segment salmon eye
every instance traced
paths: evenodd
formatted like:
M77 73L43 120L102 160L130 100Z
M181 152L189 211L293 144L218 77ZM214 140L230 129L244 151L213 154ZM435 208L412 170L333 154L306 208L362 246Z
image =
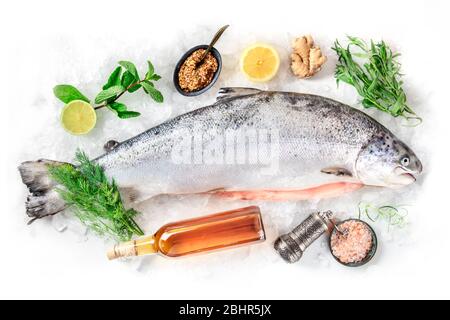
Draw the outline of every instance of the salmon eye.
M401 164L406 167L410 164L410 160L408 156L406 156L401 159Z

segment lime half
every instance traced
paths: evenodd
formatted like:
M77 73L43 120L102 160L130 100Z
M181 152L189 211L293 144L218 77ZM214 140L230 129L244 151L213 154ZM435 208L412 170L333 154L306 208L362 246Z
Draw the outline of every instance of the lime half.
M76 135L81 135L89 133L95 126L97 118L96 113L93 107L88 103L84 101L80 100L76 100L68 103L63 109L61 113L61 123L64 129L70 133Z

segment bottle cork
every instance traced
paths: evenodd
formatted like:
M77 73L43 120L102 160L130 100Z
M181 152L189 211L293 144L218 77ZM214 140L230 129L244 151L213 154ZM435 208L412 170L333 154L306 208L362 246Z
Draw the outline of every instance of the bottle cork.
M112 249L107 252L107 256L109 260L112 260L125 257L138 256L136 241L128 241L130 242L126 242L119 244L115 245Z

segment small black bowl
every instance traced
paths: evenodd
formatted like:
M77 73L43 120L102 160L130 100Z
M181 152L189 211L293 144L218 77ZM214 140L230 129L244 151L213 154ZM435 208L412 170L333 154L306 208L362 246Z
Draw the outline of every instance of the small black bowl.
M201 49L207 49L209 45L201 45L194 47L189 50L184 54L176 65L173 77L174 86L179 93L185 96L197 96L205 92L211 88L215 83L218 79L222 68L222 59L220 54L217 49L213 47L210 51L212 55L216 58L218 64L218 68L212 79L211 83L205 87L199 90L191 92L186 92L182 90L179 84L179 79L178 75L182 65L189 56L195 51Z
M359 219L347 219L336 224L334 224L338 226L348 221L355 221L363 223L369 230L372 236L372 246L366 257L362 260L358 262L350 263L344 263L337 258L333 253L333 251L331 245L331 236L335 233L333 232L337 232L336 227L334 227L330 235L328 243L330 252L336 261L345 266L350 267L359 267L364 265L368 263L374 256L377 250L378 243L377 238L375 232L371 226L365 222Z

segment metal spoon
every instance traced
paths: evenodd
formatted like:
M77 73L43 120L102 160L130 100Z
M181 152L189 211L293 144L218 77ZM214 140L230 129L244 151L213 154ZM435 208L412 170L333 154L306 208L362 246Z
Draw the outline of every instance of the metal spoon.
M347 230L343 231L342 230L338 225L335 225L335 228L338 233L344 236L348 235L347 234Z
M197 66L201 65L204 60L209 52L219 39L224 32L229 26L230 25L226 25L224 26L218 30L218 31L214 36L211 42L206 50L200 60L197 64Z
M346 236L348 232L348 230L345 230L343 231L338 224L333 221L333 225L335 230L336 230L336 232L343 236Z

